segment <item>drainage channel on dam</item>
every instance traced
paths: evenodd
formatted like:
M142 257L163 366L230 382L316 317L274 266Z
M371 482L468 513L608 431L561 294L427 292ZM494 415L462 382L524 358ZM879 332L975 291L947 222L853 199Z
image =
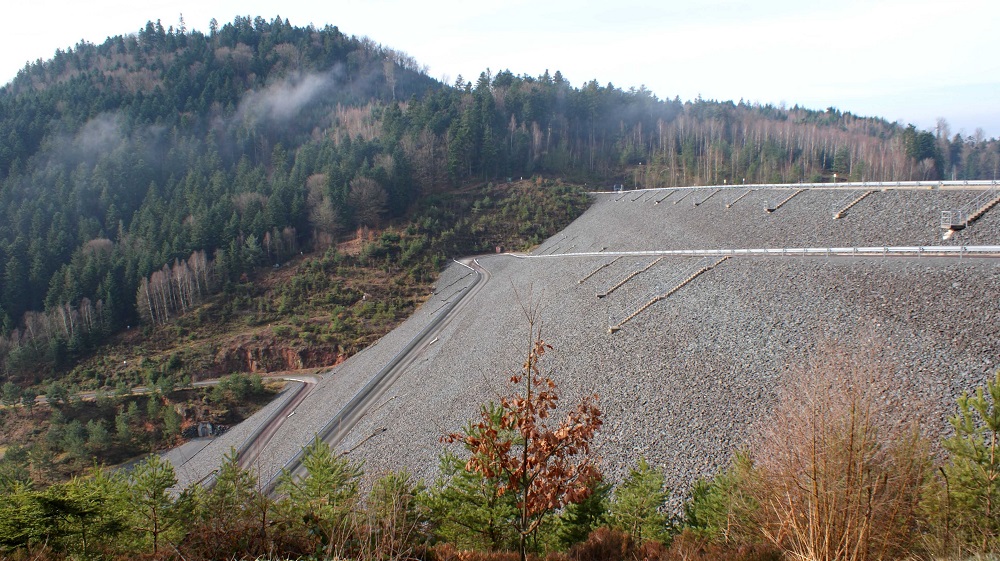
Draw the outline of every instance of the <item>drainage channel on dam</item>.
M489 280L491 274L474 259L468 263L457 262L471 270L475 277L472 283L458 294L450 298L448 304L401 350L353 396L329 422L317 433L317 437L332 447L340 443L343 439L367 413L371 405L383 395L400 375L416 358L416 351L432 340L436 341L439 333L468 301L470 296L478 292ZM262 487L263 491L269 493L273 492L282 473L288 473L299 477L303 452L301 448L282 468L275 476L270 478Z

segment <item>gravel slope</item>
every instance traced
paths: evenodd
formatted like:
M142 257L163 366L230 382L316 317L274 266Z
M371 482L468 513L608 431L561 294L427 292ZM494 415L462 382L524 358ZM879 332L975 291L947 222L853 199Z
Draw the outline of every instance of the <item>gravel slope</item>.
M1000 261L981 259L876 259L734 258L705 273L667 299L650 307L615 334L608 334L609 317L620 318L672 284L671 280L698 259L666 257L603 300L595 296L652 262L652 258L577 257L534 259L503 255L481 258L493 279L389 391L378 408L361 422L341 447L364 464L368 476L405 468L429 481L436 474L441 435L458 430L476 414L478 405L507 391L506 378L522 362L529 338L520 302L539 305L544 338L555 347L542 365L555 376L565 401L596 391L606 418L596 444L606 473L618 481L641 455L667 471L669 484L683 494L695 478L712 474L726 464L734 451L751 443L790 373L813 353L833 347L850 354L872 353L893 367L900 390L884 398L922 404L927 431L943 432L957 394L985 382L1000 361ZM726 209L740 191L719 192L695 208L711 191L701 189L673 205L683 192L595 196L595 204L579 219L535 250L534 255L597 251L717 248L964 244L1000 244L1000 210L995 210L945 243L940 239L939 212L975 197L971 192L911 191L875 192L838 220L831 219L845 193L816 190L801 193L771 214L763 211L768 202L786 198L791 190L755 191ZM396 331L330 373L261 458L260 469L265 480L316 433L359 388L422 328L448 295L470 282L469 269L454 265L441 276L439 293Z

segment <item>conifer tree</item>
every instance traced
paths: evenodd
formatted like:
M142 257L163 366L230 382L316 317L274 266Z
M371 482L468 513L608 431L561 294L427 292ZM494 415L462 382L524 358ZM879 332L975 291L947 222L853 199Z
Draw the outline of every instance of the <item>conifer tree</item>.
M958 400L958 413L949 420L955 431L954 435L944 440L943 445L950 455L949 460L944 469L948 481L951 501L962 531L973 549L983 553L1000 551L1000 370L995 379L976 389L975 395L964 393Z
M610 515L612 526L627 533L637 541L654 540L665 543L669 541L670 529L669 518L664 511L669 494L665 484L665 476L661 471L653 469L644 458L640 458L637 467L631 470L627 479L615 489L610 507Z
M5 406L11 406L19 402L21 397L21 388L9 381L4 383L0 392L0 402Z
M422 498L435 523L435 532L440 538L461 548L475 549L502 550L515 548L518 540L512 524L517 514L516 499L512 493L502 494L498 491L502 483L501 477L489 477L466 469L467 462L451 451L445 450L439 458L439 480ZM501 410L494 404L489 404L490 415L497 418ZM470 423L465 430L467 434L476 430L476 425Z
M353 528L352 518L357 506L359 480L362 474L361 468L342 456L336 455L329 445L317 437L304 451L301 464L305 474L300 480L290 473L283 473L277 491L285 499L281 501L282 515L292 523L305 526L309 534L316 537L319 543L317 549L325 555L330 556L344 546L346 540Z
M181 523L187 511L188 493L183 494L181 500L175 500L167 491L177 484L173 466L157 454L152 454L134 468L129 477L129 497L134 508L132 512L134 517L132 528L149 536L152 540L152 550L155 555L160 548L161 536Z
M234 448L225 457L217 473L211 490L203 493L195 489L192 499L195 506L194 513L198 523L189 533L185 543L199 554L210 558L229 557L236 550L251 558L273 550L272 534L274 501L259 489L254 473L241 467L238 455Z
M580 502L567 505L559 519L558 532L558 539L561 546L566 547L585 541L592 531L606 524L608 520L609 499L611 494L611 485L603 481L596 481L590 496Z

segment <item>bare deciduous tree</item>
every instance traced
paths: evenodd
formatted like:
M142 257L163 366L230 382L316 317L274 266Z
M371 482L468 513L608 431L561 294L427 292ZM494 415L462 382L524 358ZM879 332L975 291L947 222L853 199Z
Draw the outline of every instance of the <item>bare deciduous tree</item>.
M340 221L329 197L324 190L327 178L326 174L314 174L307 179L307 203L309 210L309 222L312 227L314 248L320 250L325 249L333 244L341 227Z
M921 488L930 467L930 453L914 422L899 422L909 416L901 409L902 389L891 384L891 370L871 362L831 350L801 372L781 399L757 456L758 477L751 492L759 503L757 520L766 538L795 558L819 561L893 559L905 555L917 536L913 530Z
M388 200L387 192L374 180L364 177L357 177L351 181L348 203L354 210L357 221L362 225L376 227L385 211Z
M171 313L183 313L196 306L211 289L211 276L212 264L207 258L204 251L195 251L188 260L176 260L171 268L165 264L161 270L153 272L149 279L142 279L136 295L137 301L137 309L143 319L154 324L161 324L168 321Z

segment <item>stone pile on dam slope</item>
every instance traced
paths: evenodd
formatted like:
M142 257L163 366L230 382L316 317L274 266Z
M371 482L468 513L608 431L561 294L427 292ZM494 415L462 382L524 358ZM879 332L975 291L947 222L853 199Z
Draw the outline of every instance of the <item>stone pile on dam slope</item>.
M522 362L530 340L521 304L539 306L544 339L554 347L541 366L557 381L564 404L597 392L606 421L596 440L604 472L619 481L641 456L667 471L669 486L683 493L695 478L715 474L739 448L749 446L767 420L779 390L816 353L869 354L892 371L896 386L883 399L924 406L924 427L933 435L945 430L958 394L983 383L1000 365L1000 261L995 259L915 258L732 258L705 272L667 298L652 305L611 335L607 327L665 290L700 261L695 257L624 257L601 256L529 257L494 255L479 258L491 279L433 341L419 348L417 358L339 446L374 476L403 468L430 481L436 476L442 435L461 429L483 403L509 392L508 377ZM594 205L567 229L537 247L532 256L583 252L687 249L874 246L941 244L940 211L975 197L975 193L937 190L875 192L836 221L832 217L844 191L804 191L770 214L763 207L792 193L788 190L754 191L726 208L741 191L719 192L695 207L711 191L664 191L595 195ZM440 292L399 329L328 374L262 456L258 468L264 481L271 476L431 319L445 301L474 280L468 268L455 264L440 277ZM1000 242L1000 212L994 211L946 242L952 244L995 244ZM596 297L632 274L648 267L603 299Z

